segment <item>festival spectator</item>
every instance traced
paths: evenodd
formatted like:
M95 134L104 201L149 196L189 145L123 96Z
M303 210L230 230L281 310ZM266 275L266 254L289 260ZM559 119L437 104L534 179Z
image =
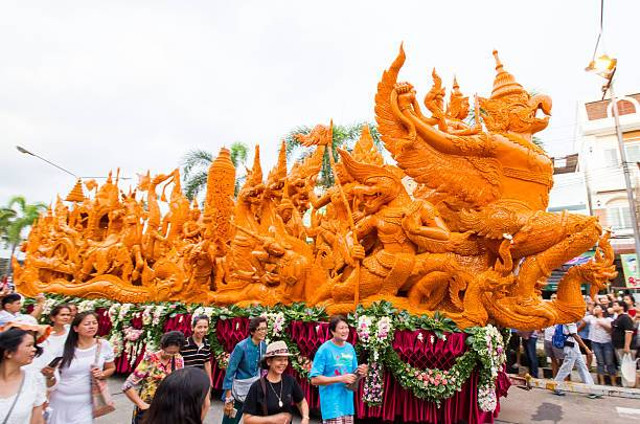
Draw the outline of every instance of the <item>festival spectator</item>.
M603 311L604 316L610 316L609 310L611 306L609 296L607 295L596 296L596 304L600 305Z
M44 424L43 410L46 399L46 388L43 376L37 370L21 368L30 364L40 351L33 333L21 328L10 328L0 333L0 421L4 424Z
M134 408L132 420L132 424L139 424L143 422L144 415L149 408L151 403L162 380L175 371L184 367L182 356L180 354L180 350L184 344L184 336L182 332L178 331L171 331L164 334L160 341L160 350L153 352L146 352L142 360L126 380L122 387L122 391L134 404ZM139 392L135 391L139 386Z
M631 318L635 318L636 315L635 302L633 295L629 294L627 294L623 296L623 301L628 307L628 314Z
M7 276L4 276L1 282L0 283L0 300L7 296L8 294L12 293L12 289L9 286L7 282Z
M557 382L563 382L570 374L576 364L581 380L585 384L593 386L594 382L585 363L580 351L579 345L583 347L588 354L591 350L585 345L581 338L577 333L577 324L568 324L562 326L563 332L565 336L564 349L564 360L554 380ZM559 396L564 396L564 393L557 389L553 392ZM594 395L589 395L590 398L597 398L600 396Z
M522 343L524 348L525 354L529 364L529 373L533 378L538 378L538 362L536 344L537 346L537 333L534 331L520 331L519 329L518 334L522 339Z
M77 305L76 305L73 303L68 303L67 305L69 306L71 315L70 318L71 321L73 321L78 312L78 310Z
M343 316L338 315L330 318L329 329L333 337L321 345L315 355L312 368L310 373L311 383L319 387L321 412L323 423L338 424L352 424L354 420L354 392L346 385L354 385L358 379L364 377L368 371L368 366L364 364L358 365L356 353L352 345L347 341L349 334L349 327L346 320Z
M235 345L230 357L223 384L224 415L222 424L234 424L239 423L243 413L244 402L251 386L260 376L259 362L266 349L265 339L267 332L267 322L265 317L255 317L249 321L249 336Z
M46 300L43 294L39 294L36 298L36 303L33 310L29 315L23 314L20 312L22 308L22 296L17 293L9 293L1 299L2 310L0 310L0 326L15 321L23 321L32 324L37 324L37 320L41 314Z
M276 341L267 346L266 352L261 361L261 368L268 370L267 374L252 384L244 404L244 424L259 424L267 422L280 423L291 423L293 410L291 406L295 403L302 417L301 424L309 424L309 408L299 383L290 375L283 374L288 366L290 353L285 342L281 341Z
M553 346L552 339L555 332L555 326L551 326L544 329L544 347L546 356L550 358L551 362L552 370L552 377L556 376L560 365L563 361L564 357L563 349L559 349Z
M521 364L521 348L522 340L519 331L515 329L510 329L510 333L511 333L507 347L507 367L514 370L519 371Z
M210 406L210 395L211 385L210 378L203 370L196 367L190 367L176 370L166 377L159 385L143 421L146 424L176 424L180 423L197 424L202 424Z
M41 370L54 359L58 351L62 350L69 332L70 312L68 305L64 304L60 304L53 308L49 316L51 323L52 330L49 336L40 346L43 351L41 355L32 362L29 367L33 367L39 371Z
M612 318L604 316L604 313L600 305L596 305L593 310L593 315L587 315L584 319L588 325L589 331L589 338L591 342L591 348L595 354L597 365L597 371L598 383L604 385L605 383L605 371L610 376L612 385L615 385L616 371L613 346L611 340L611 336L610 331Z
M113 374L115 369L113 348L108 341L97 338L98 324L98 318L95 312L88 311L77 314L71 325L69 332L63 347L54 356L62 358L56 371L50 366L45 367L42 372L47 378L57 382L53 388L50 398L50 413L49 424L88 424L93 422L93 408L91 396L91 378L105 380Z
M619 362L621 362L624 354L631 354L633 359L636 353L631 351L634 327L635 329L634 322L628 314L628 305L620 300L613 303L614 311L617 315L614 321L610 323L611 330L612 342Z
M588 353L581 345L580 348L581 354L586 356L586 365L590 370L594 357L591 342L589 338L589 326L586 318L591 316L592 309L591 311L587 306L587 310L585 316L577 324L578 335L580 336L583 341L585 346L590 349Z
M209 318L205 315L199 315L192 318L192 335L187 340L181 351L185 367L196 367L201 369L212 379L211 364L212 355L210 347L206 338L209 327Z

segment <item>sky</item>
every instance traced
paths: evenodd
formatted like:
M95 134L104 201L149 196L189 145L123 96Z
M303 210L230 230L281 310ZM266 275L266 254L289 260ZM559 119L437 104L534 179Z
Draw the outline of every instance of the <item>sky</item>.
M395 57L402 41L408 56L400 78L412 82L421 99L431 86L430 70L435 66L448 88L455 73L464 94L489 96L495 74L492 49L498 49L505 67L525 88L551 95L554 101L550 127L539 135L552 157L572 153L576 130L576 110L580 101L600 99L602 80L583 71L592 56L599 28L600 0L478 1L245 1L130 1L2 0L0 8L0 204L5 204L12 195L25 195L28 201L52 202L57 194L67 195L75 182L74 178L33 157L17 152L17 144L83 177L106 176L109 170L121 167L121 174L135 184L138 172L171 172L190 149L204 149L215 153L236 141L260 145L264 170L275 164L279 140L295 126L333 122L345 124L374 119L374 95L380 76ZM605 1L604 29L601 51L618 58L616 90L619 94L640 92L640 63L636 31L640 2L632 0Z

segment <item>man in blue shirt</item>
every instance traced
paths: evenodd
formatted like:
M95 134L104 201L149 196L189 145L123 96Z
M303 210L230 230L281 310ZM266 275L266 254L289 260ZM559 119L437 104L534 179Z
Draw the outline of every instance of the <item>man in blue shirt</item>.
M357 379L365 376L369 368L365 364L358 366L356 353L352 345L346 341L349 335L349 328L345 318L341 316L331 317L329 329L333 337L321 345L316 353L310 375L312 384L319 386L320 402L323 424L352 424L354 419L354 392L348 389L346 385L354 383Z

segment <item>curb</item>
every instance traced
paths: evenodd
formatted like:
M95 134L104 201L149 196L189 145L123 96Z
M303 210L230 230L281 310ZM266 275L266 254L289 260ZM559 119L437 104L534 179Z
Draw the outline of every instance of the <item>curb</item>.
M515 385L524 389L529 390L533 388L543 389L551 391L558 390L567 393L572 393L589 395L590 394L601 396L615 397L640 400L640 389L636 388L619 387L615 386L591 385L587 385L582 383L572 382L557 382L553 380L531 378L528 374L524 377L509 375L511 381Z

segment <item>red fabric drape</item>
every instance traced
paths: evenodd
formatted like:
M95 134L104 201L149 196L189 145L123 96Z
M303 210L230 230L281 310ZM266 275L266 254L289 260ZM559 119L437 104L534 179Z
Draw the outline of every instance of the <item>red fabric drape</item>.
M499 405L494 413L485 413L480 410L477 403L478 374L474 372L459 392L449 399L442 402L439 408L434 403L416 398L408 391L402 388L388 371L384 371L384 396L383 405L379 407L367 407L362 400L362 384L356 399L356 414L359 419L374 419L387 422L456 423L462 420L472 423L493 423L500 409ZM424 330L409 331L402 330L395 333L393 347L403 361L420 368L432 368L449 369L455 362L456 358L467 350L465 343L467 333L448 333L446 340L440 340L431 332ZM288 335L298 347L302 355L311 359L321 344L329 338L328 322L315 323L291 322L287 329ZM216 322L215 330L219 341L227 353L231 352L236 344L248 336L248 318L233 318ZM290 368L286 371L295 376L299 382L312 409L319 409L319 399L318 390L305 379L301 379L295 370ZM164 331L179 330L190 336L190 315L176 315L165 322ZM506 396L510 384L507 375L501 372L498 377L496 393L500 397ZM220 369L215 360L212 367L214 388L221 389L225 371ZM128 373L134 368L123 354L116 362L118 372ZM110 328L110 321L101 317L100 324L100 334ZM133 318L132 322L133 328L141 328L142 324L140 318ZM356 341L356 332L352 329L349 339L352 343Z

